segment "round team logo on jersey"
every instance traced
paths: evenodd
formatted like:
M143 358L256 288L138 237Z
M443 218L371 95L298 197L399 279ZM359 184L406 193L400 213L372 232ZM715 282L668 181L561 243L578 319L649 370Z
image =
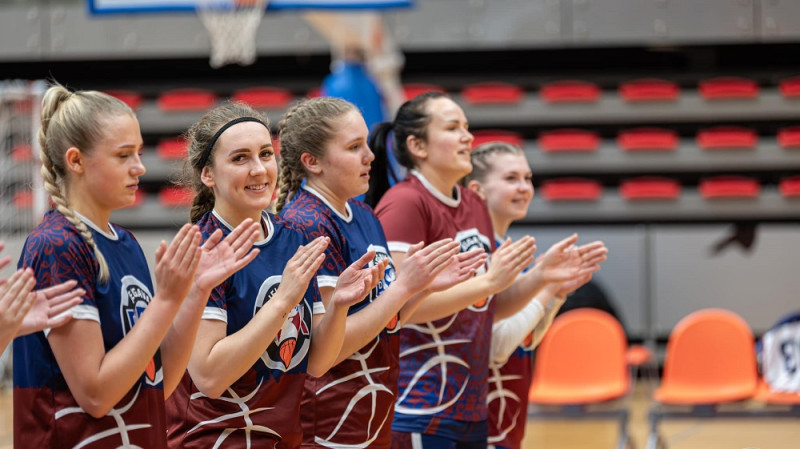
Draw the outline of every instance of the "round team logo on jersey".
M261 357L265 365L270 369L286 372L300 364L307 356L310 346L310 332L312 313L306 301L302 300L295 308L290 311L281 329ZM273 296L278 289L282 276L278 275L267 278L260 287L255 305L254 314Z
M120 319L121 319L123 335L127 335L130 331L151 301L153 296L148 287L132 275L126 275L121 279L120 308ZM160 357L154 357L149 363L145 370L145 380L147 384L155 386L162 382L163 378L163 372Z
M467 230L461 231L456 234L455 238L460 244L460 252L466 252L478 248L482 248L489 255L491 251L491 246L489 238L481 234L476 227ZM480 300L468 307L468 310L479 312L486 311L492 297L488 297ZM477 270L475 274L476 276L486 272L486 264Z
M388 259L388 264L385 270L383 278L378 283L376 287L371 290L369 297L369 301L372 302L389 287L396 278L397 274L392 260L388 251L385 247L378 245L369 245L368 250L375 250L375 257L368 263L368 267L373 267L383 260ZM397 327L398 321L398 315L396 314L385 327L388 331L393 333L399 330Z

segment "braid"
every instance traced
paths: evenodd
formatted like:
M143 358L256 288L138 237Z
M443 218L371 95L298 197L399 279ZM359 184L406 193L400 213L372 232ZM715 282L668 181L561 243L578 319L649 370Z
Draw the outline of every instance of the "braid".
M121 101L106 94L94 91L71 92L59 84L55 84L46 91L42 101L41 125L37 137L41 148L40 155L42 162L41 173L45 189L61 214L78 230L83 238L92 249L98 264L98 278L101 283L106 283L111 275L104 256L97 246L89 229L70 206L64 192L66 177L64 156L68 148L76 147L89 152L104 135L101 117L133 113L131 109Z
M302 175L298 176L302 171L302 166L297 166L299 161L290 161L290 158L283 157L280 162L279 190L276 205L276 212L280 213L287 203L290 198L299 190L302 184Z
M215 198L211 189L204 185L201 187L196 187L196 195L193 197L190 210L190 220L192 224L196 223L208 212L213 209L215 202Z

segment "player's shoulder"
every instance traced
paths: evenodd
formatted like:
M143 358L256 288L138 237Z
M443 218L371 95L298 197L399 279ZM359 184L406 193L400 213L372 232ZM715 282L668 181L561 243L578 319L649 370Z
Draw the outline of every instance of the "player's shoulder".
M53 210L46 213L43 219L29 235L27 240L28 244L51 244L58 248L63 249L83 244L83 238L80 232L64 215L57 211Z

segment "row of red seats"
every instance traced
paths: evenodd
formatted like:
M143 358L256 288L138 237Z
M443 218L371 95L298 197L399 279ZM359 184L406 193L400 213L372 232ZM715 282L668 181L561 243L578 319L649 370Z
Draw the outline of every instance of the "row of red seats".
M538 194L547 201L595 201L601 198L603 194L603 185L596 180L580 178L559 178L542 182L538 190ZM618 187L619 196L627 200L669 200L679 198L682 190L681 185L677 180L663 177L638 177L622 180ZM708 199L736 199L757 198L762 190L758 179L741 176L713 176L702 179L698 185L698 191L701 197ZM800 175L782 179L778 185L778 190L784 198L800 198Z
M575 178L559 178L542 182L536 193L548 201L596 201L602 197L604 188L600 182L591 179ZM682 188L680 183L674 179L659 177L637 177L624 180L618 186L619 195L626 200L667 200L680 198ZM703 179L698 185L698 191L703 198L709 199L732 198L757 198L761 189L758 179L738 176L717 176ZM176 186L168 186L161 189L158 194L159 204L169 207L190 205L193 195L192 191ZM785 198L800 198L800 175L782 179L779 183L778 190ZM22 191L15 194L13 204L20 209L30 208L32 204L32 195L30 191ZM141 204L147 195L139 190L135 205Z
M634 128L620 131L616 139L617 146L626 151L672 151L678 149L680 138L678 133L672 130L657 128ZM544 152L586 152L597 151L603 139L595 132L578 129L559 129L541 133L537 139L537 146ZM712 150L717 149L756 149L759 136L755 130L747 128L726 126L709 128L698 131L695 137L696 144L702 149ZM473 132L475 139L473 145L477 146L487 142L500 141L522 146L525 140L521 134L503 130L481 130ZM779 130L776 139L782 148L800 148L800 127L789 127Z
M649 78L632 80L621 84L616 91L625 102L675 101L679 99L681 90L677 83L666 80ZM521 87L507 82L483 82L466 85L460 92L465 102L472 105L489 104L516 104L523 101L526 91ZM699 82L697 89L700 95L707 100L742 99L756 99L761 89L756 81L739 77L718 77ZM602 90L598 84L579 80L562 80L543 84L538 91L544 101L550 103L579 102L596 102L601 98ZM182 88L163 92L157 99L157 105L162 111L209 110L219 99L215 91L193 88ZM231 97L262 109L286 109L295 95L286 89L268 85L237 90ZM800 76L782 80L779 84L779 90L785 98L800 98ZM137 91L113 90L108 92L121 99L135 109L141 105L143 98ZM446 91L440 86L429 84L411 84L404 85L405 95L410 98L427 91ZM308 97L319 96L319 88L307 92Z
M678 148L680 139L678 133L672 130L656 128L638 128L620 131L616 139L617 146L626 151L673 151ZM595 132L577 129L560 129L541 133L537 140L537 145L543 152L588 152L597 151L603 139ZM752 129L737 127L716 127L700 130L694 138L699 148L708 150L721 149L756 149L758 142L758 133ZM505 142L522 147L525 139L521 134L503 130L480 130L474 132L474 146L495 141ZM157 145L157 154L164 159L180 159L186 156L186 141L181 137L162 139ZM789 149L800 148L800 127L790 127L779 130L776 139L781 147ZM29 144L21 144L13 147L10 155L12 160L18 162L28 161L32 159L32 150ZM274 136L273 143L277 154L279 154L280 142Z

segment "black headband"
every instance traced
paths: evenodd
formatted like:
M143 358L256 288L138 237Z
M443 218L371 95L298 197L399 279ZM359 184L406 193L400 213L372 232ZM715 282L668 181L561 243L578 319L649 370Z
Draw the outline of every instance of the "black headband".
M255 117L243 116L232 120L223 125L214 135L202 156L200 167L205 167L218 138L220 137L222 133L232 126L242 122L257 122L269 129L265 123L262 120Z

